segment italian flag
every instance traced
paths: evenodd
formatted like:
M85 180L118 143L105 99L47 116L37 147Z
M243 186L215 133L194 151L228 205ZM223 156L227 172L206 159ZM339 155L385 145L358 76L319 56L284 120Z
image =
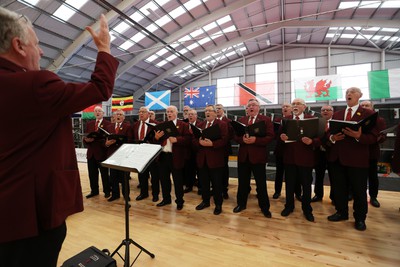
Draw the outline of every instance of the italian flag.
M372 71L368 72L369 87L370 93L370 98L372 99L393 98L400 97L400 69L391 69L387 70Z
M342 97L342 91L341 80L339 75L328 75L324 76L320 76L305 78L298 78L294 80L295 97L300 98L306 101L316 101L335 100Z

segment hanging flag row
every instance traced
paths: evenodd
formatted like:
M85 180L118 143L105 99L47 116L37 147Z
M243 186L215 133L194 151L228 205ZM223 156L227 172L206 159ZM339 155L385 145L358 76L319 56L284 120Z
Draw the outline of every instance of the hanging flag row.
M294 80L295 97L304 99L306 101L316 101L335 100L342 97L342 91L341 80L339 75L325 75L327 76L322 76L303 78L299 78Z
M372 71L368 72L368 77L370 92L370 98L372 99L391 98L400 97L400 69L391 69L387 70Z
M121 109L124 111L129 111L133 110L133 96L113 96L112 99L112 112Z

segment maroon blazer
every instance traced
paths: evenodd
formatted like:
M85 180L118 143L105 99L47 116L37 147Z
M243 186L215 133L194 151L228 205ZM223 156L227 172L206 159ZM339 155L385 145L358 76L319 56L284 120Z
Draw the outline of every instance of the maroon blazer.
M189 131L189 125L186 123L178 119L177 122L176 127L178 131L179 135L175 138L177 138L177 142L173 144L172 145L173 163L173 167L176 169L180 169L184 168L185 161L188 159L189 155L189 147L191 143L191 135ZM160 144L162 143L161 139L157 141L154 142Z
M399 122L397 129L397 133L395 141L395 145L394 149L393 158L391 164L394 173L400 173L400 124Z
M135 142L140 141L139 138L139 130L141 122L140 120L139 120L135 122L131 128L132 133L131 131L130 135L132 140L130 141ZM149 132L153 131L153 127L149 126L148 126L144 135L146 136ZM154 123L156 124L159 123L153 120L149 120L149 123Z
M71 114L82 110L91 105L107 100L111 97L118 63L109 53L99 52L95 68L89 83L65 83L55 73L43 70L39 71L28 71L0 57L0 114L12 114L3 118L2 122L6 125L14 127L12 131L4 130L0 131L0 209L2 216L0 223L0 243L34 236L38 235L39 229L52 229L61 225L69 215L79 212L83 210L83 203L82 192L72 132ZM15 101L23 108L16 108Z
M87 147L87 159L91 159L93 157L98 161L104 161L107 157L107 150L104 146L104 139L96 139L92 142L87 143L84 139L83 141ZM96 120L92 120L86 123L86 129L85 133L90 133L95 131L95 126ZM103 129L107 129L109 124L111 124L111 123L103 118L102 122L100 126ZM101 131L100 129L97 131Z
M267 133L265 137L256 137L256 142L253 144L246 144L243 142L243 138L241 135L240 137L235 135L234 138L237 143L240 144L238 154L238 162L244 162L248 159L251 164L263 164L267 163L268 157L267 149L266 148L268 143L272 141L274 137L273 126L270 118L266 116L258 114L254 123L261 121L265 121L266 129L266 133ZM244 123L242 124L248 125L249 117L250 116L246 116L239 119L239 122Z
M378 129L376 124L375 127L368 133L363 133L358 141L351 137L346 136L343 140L335 142L331 147L328 154L328 161L333 162L339 160L342 165L351 167L364 168L369 168L369 145L377 142ZM371 115L374 111L367 109L365 109L360 106L359 107L352 118L352 121L359 121ZM343 109L334 113L332 119L340 120L344 120L345 109ZM327 133L330 137L329 129Z
M380 144L384 142L386 139L386 135L382 135L381 139L379 140L375 143L370 145L370 159L373 160L379 160L380 158ZM386 129L386 123L384 119L383 118L378 116L376 123L378 133L381 131Z
M131 139L131 130L130 123L124 121L120 126L119 130L118 135L122 135L126 136L128 141L127 142ZM107 150L107 157L111 156L122 144L121 144L118 142L116 142L108 147ZM116 123L110 123L108 126L107 130L110 134L114 134L116 133L115 129L116 125Z
M308 167L314 167L316 163L315 150L320 148L321 143L320 138L314 138L311 145L306 145L301 141L286 143L284 143L283 154L283 160L284 164L292 164L297 166ZM304 113L304 118L313 118L313 116ZM292 115L290 115L284 118L290 119L294 119Z
M196 161L199 168L203 167L206 162L209 168L219 168L225 166L225 162L224 158L227 142L228 144L229 138L228 125L224 121L215 119L213 125L217 125L220 129L221 135L221 139L215 140L212 147L204 147L199 144L199 139L193 138L193 144L197 149L197 154ZM205 128L207 124L207 121L204 121L201 126L201 130Z

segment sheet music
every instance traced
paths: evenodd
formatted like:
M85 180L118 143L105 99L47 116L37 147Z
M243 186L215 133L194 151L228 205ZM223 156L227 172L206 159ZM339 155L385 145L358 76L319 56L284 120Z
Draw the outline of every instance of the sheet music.
M102 162L102 165L106 167L118 169L126 171L135 171L142 172L162 150L160 145L141 143L143 144L124 144L113 154L106 160Z

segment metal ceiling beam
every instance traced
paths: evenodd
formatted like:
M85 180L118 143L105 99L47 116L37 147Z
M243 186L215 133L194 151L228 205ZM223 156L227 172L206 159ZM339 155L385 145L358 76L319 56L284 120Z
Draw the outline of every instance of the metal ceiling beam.
M194 21L183 28L177 31L164 39L165 43L169 44L190 33L198 29L199 25L205 25L229 14L230 14L236 10L242 8L255 2L257 2L260 0L240 0L233 3L214 12L209 15L203 17ZM139 54L134 58L119 68L117 74L117 78L132 67L155 53L155 51L160 50L164 44L159 42L148 49L146 51Z
M56 72L58 72L64 65L83 45L91 40L90 33L85 30L71 45L60 54L47 69ZM122 2L116 7L120 10L124 10L140 2L140 0L126 0ZM115 11L111 11L105 14L107 21L111 21L119 16ZM91 26L95 29L99 29L99 21L95 21L97 22Z
M373 27L371 26L390 28L394 28L398 27L398 21L382 20L359 20L338 20L300 21L293 20L280 22L271 24L265 28L237 38L223 44L198 55L191 60L196 61L200 60L207 55L215 53L225 49L235 44L245 42L249 40L258 38L271 32L283 28L310 28L333 27ZM153 86L187 65L188 63L184 62L168 70L138 90L133 93L134 99L140 98L141 96Z

